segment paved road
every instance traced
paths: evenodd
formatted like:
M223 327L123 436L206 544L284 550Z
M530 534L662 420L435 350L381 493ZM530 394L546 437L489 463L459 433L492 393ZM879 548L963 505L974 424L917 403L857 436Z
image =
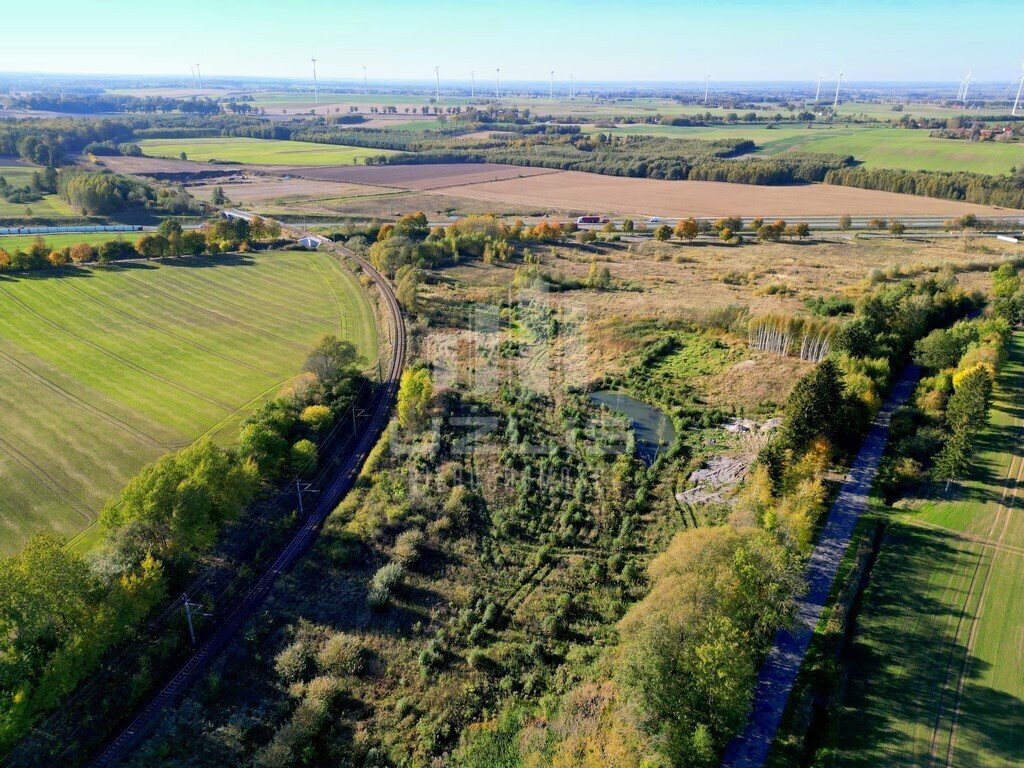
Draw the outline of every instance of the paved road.
M798 603L797 617L792 628L778 631L774 644L759 673L752 709L744 732L728 745L722 768L761 768L766 760L806 652L859 517L864 510L888 439L889 424L893 411L907 401L920 374L916 366L911 365L904 370L869 431L830 511L824 528L805 569L808 592Z

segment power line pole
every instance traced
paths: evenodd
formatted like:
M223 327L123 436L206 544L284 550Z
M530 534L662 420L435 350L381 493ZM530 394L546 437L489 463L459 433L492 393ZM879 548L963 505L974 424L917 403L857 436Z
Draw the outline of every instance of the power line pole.
M319 493L319 491L313 489L311 484L301 482L299 476L295 478L298 503L300 519L304 519L305 516L303 502L303 493Z
M192 608L203 608L200 604L190 602L186 593L182 595L183 605L185 610L190 639L193 646L196 644L196 640L192 616ZM212 614L201 612L198 614L203 617L208 617Z

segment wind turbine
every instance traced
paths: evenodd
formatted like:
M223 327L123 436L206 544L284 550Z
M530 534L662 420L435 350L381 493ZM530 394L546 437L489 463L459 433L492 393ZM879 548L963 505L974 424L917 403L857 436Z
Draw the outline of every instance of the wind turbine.
M550 70L549 93L549 100L554 101L553 96L553 86L554 70Z
M195 65L190 63L190 70L193 90L197 89L196 88L196 78Z
M313 58L311 58L313 73L315 104L319 104L318 97L318 86L316 68L317 60L314 56Z
M440 102L439 81L439 65L435 65L435 99Z
M973 81L972 73L970 70L966 76L960 83L957 95L956 100L961 101L966 101L968 91L970 83Z
M973 82L972 72L970 70L963 84L962 101L966 104L970 84Z
M707 72L705 80L705 85L704 104L706 105L708 102L709 88L710 76L710 72Z
M844 68L841 69L836 79L836 88L834 101L833 108L833 113L835 113L837 109L840 89L841 83L845 80L844 73Z
M1022 90L1024 87L1024 73L1013 82L1018 85L1016 96L1011 114L1013 116L1017 116L1017 111L1020 102ZM1024 69L1024 61L1022 61L1022 69Z
M362 66L363 78L363 95L366 95L367 91L367 85L366 66L364 65Z
M496 68L496 97L495 95L496 100L500 99L500 68Z
M825 76L823 73L819 72L817 79L817 85L815 99L816 104L820 99L820 94L822 82Z
M471 83L471 98L475 98L475 71L470 71Z
M202 90L202 85L201 72L199 63L196 63L195 67L198 80L198 86L199 90Z
M569 97L571 101L575 98L575 75L570 73L570 86Z

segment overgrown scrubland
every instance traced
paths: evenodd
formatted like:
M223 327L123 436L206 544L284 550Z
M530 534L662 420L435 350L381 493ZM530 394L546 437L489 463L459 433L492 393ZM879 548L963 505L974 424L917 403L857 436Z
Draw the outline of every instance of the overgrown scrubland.
M914 281L878 279L841 285L851 298L836 297L836 283L801 282L801 290L770 296L772 315L749 283L731 288L709 305L668 304L671 310L652 317L666 272L715 283L717 251L667 245L636 251L612 245L568 245L484 222L432 233L411 217L383 233L352 227L340 235L400 281L419 359L403 378L397 416L354 490L331 517L316 548L198 689L161 727L136 758L136 763L279 765L625 766L712 765L745 716L757 666L775 630L789 620L802 566L829 498L831 469L848 457L917 340L971 311L980 299L960 288L952 271ZM623 392L669 413L680 437L649 466L637 458L635 437L621 416L594 406L586 392L602 386ZM708 456L745 453L753 463L746 483L723 502L688 510L675 494ZM784 428L761 437L729 437L721 427L736 415L784 415ZM734 377L756 378L775 371L778 390L754 401ZM758 350L757 323L776 324L794 340ZM799 264L801 246L771 245L777 261L790 253ZM607 268L607 278L587 284L596 264ZM555 288L547 275L565 273Z

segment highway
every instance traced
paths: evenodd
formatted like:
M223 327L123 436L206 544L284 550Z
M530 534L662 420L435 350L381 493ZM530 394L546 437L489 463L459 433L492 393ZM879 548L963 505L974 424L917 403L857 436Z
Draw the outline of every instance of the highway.
M230 613L215 623L210 635L198 645L193 653L167 680L161 689L144 703L131 720L117 732L89 765L96 768L116 765L130 747L155 724L160 716L197 678L213 658L222 650L269 595L278 577L293 566L313 544L323 523L354 483L366 457L381 435L389 419L397 394L400 377L406 363L406 334L400 306L388 281L366 260L334 244L324 247L354 261L372 278L382 297L387 311L387 328L382 330L381 343L389 342L391 357L386 375L371 403L355 448L343 462L338 472L321 491L318 502L303 524L256 583Z

